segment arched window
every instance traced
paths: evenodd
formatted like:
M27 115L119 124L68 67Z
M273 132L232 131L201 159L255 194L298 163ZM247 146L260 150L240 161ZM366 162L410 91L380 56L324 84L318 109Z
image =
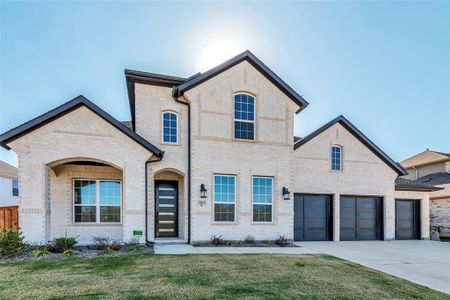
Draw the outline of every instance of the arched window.
M253 140L255 139L255 98L250 95L242 93L234 95L234 136L236 139Z
M338 171L342 170L342 147L336 145L331 148L331 169L334 171Z
M163 115L163 124L162 141L166 143L176 143L178 142L177 131L177 114L173 112L164 112Z

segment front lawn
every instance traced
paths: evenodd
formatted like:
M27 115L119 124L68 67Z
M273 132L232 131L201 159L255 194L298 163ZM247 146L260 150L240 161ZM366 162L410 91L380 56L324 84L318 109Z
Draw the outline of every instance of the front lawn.
M90 259L73 258L62 260L0 265L0 299L41 298L64 299L94 299L117 298L140 299L144 298L161 299L269 299L330 298L363 299L411 298L422 299L450 299L450 296L331 256L295 255L189 255L184 256L152 255L147 254L127 257L110 257Z
M443 242L450 242L450 237L440 237L440 240Z

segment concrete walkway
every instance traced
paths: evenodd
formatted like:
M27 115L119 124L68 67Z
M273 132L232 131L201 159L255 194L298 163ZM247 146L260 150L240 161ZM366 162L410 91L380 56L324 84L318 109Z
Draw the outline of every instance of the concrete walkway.
M319 254L319 252L315 250L302 247L288 247L284 248L276 247L194 247L188 244L155 244L154 248L155 254L169 254L173 255L194 254L259 254L263 253L270 254Z
M345 242L299 242L295 244L310 250L331 255L357 263L422 285L450 294L450 243L431 241L418 241L367 241Z

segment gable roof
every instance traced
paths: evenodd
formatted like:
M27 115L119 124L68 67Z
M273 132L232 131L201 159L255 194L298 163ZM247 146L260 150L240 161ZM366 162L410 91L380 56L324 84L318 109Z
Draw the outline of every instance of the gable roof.
M173 88L171 87L182 83L187 79L180 77L159 74L139 71L127 69L125 69L125 73L127 88L131 117L132 130L136 129L135 128L135 88L134 90L135 83L141 83L154 85Z
M127 126L120 122L86 98L81 95L57 107L27 122L0 135L0 145L8 150L10 149L7 144L63 116L82 106L85 106L93 112L130 138L143 147L159 157L163 156L164 152L127 127Z
M427 149L427 150L413 156L401 162L402 166L405 168L412 168L424 165L442 162L449 161L450 161L450 153L444 153Z
M390 167L400 175L408 175L407 171L399 164L394 161L377 146L348 120L344 116L340 115L307 136L302 139L298 141L294 144L294 151L323 132L337 123L341 124L345 128L355 137L362 143L378 157Z
M304 108L310 104L301 96L296 92L252 53L248 50L207 71L193 76L174 88L174 96L179 97L183 95L183 93L216 76L238 64L245 60L249 62L253 66L263 75L300 107L297 113L304 109Z
M411 180L400 177L396 179L395 184L395 189L398 190L404 190L423 191L427 191L429 192L444 189L440 187L436 187L431 184L423 182L419 180Z

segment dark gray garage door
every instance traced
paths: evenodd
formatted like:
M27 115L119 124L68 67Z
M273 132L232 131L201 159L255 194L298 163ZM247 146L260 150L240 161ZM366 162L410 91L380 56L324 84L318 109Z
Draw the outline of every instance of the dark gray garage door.
M294 241L325 241L331 239L331 197L327 195L315 195L295 194L294 207Z
M341 196L340 201L340 240L344 241L355 240L378 240L382 239L382 199L373 197L345 196Z
M420 239L420 200L412 200L396 199L396 239L402 240L409 239Z

